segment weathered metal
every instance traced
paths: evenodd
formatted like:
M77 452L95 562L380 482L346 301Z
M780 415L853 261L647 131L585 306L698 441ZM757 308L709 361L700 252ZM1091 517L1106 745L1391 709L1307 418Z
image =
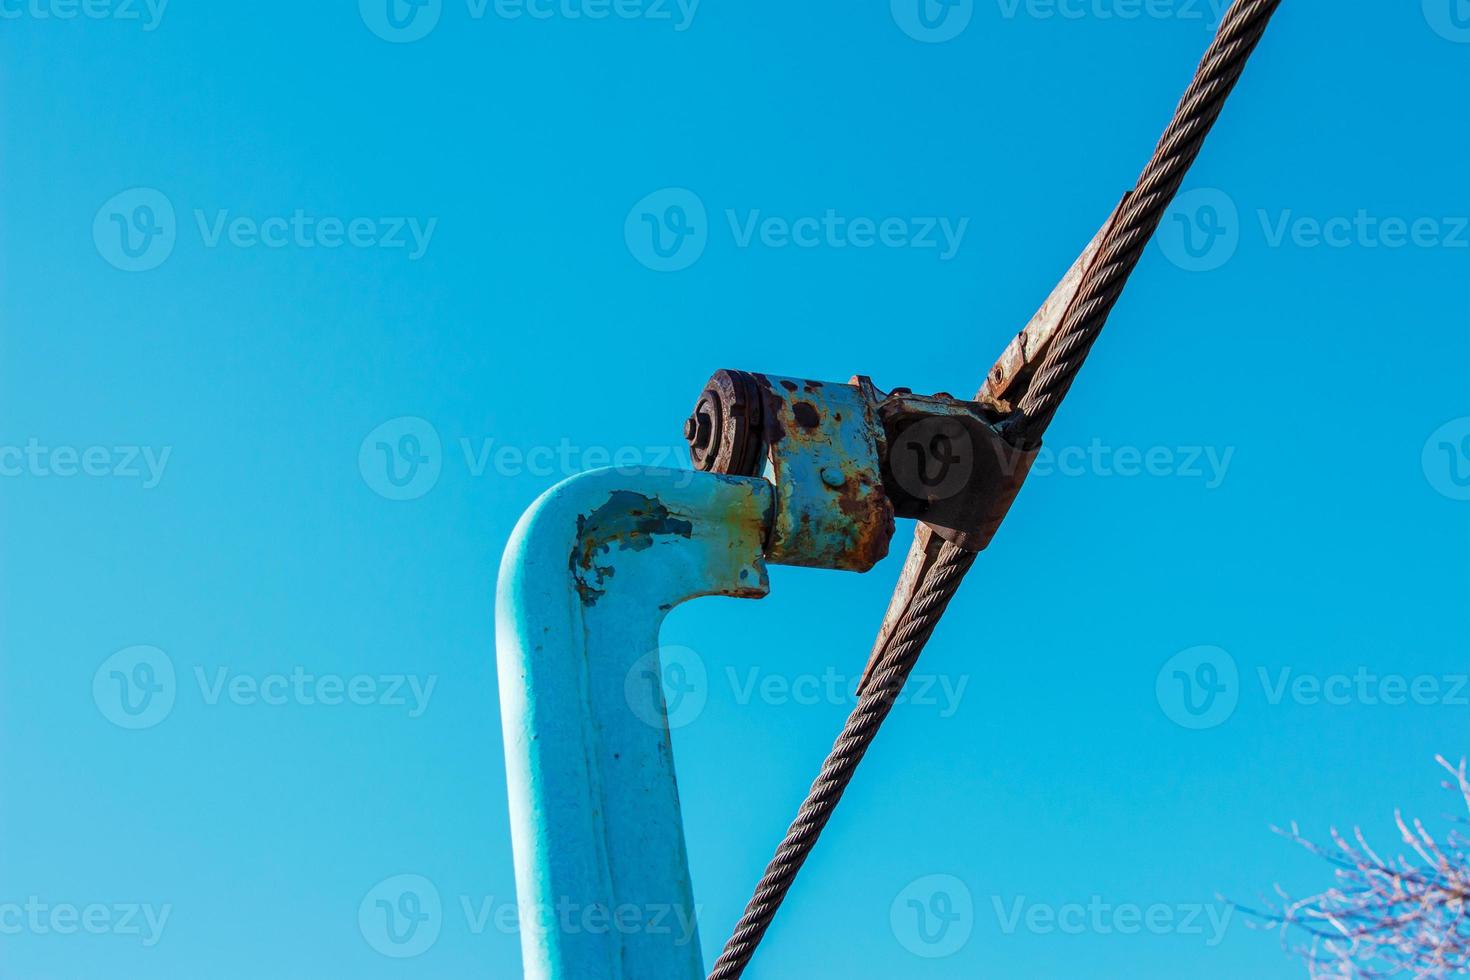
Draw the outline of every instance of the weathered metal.
M691 460L696 469L745 476L760 476L763 465L763 395L754 378L745 372L719 371L711 378L684 427L684 437L690 446Z
M776 484L778 505L769 551L772 561L866 570L885 555L895 516L923 521L945 539L974 552L983 549L995 533L1028 472L1036 451L1012 446L998 428L1004 419L985 403L962 401L944 393L926 397L902 387L883 394L866 376L855 376L846 385L722 370L709 381L684 429L697 465L718 471L753 474L764 457Z
M770 561L780 564L865 571L887 555L895 518L883 483L881 461L883 433L872 399L856 386L732 371L718 371L707 384L685 429L695 463L719 471L753 474L766 466L776 489L776 512L766 550Z
M1000 418L979 402L960 401L944 393L929 396L915 395L902 388L884 397L864 376L853 379L873 402L885 434L882 462L884 482L897 516L918 520L944 539L970 551L981 551L988 545L1017 495L1037 453L1012 446L999 431Z
M881 429L864 394L853 386L754 374L763 395L762 431L776 493L776 515L767 549L773 562L865 572L885 556L895 527L893 511L882 482L879 443Z
M663 689L659 628L669 609L701 595L763 596L769 590L764 551L774 506L773 488L763 479L669 470L605 470L580 474L547 491L520 520L502 560L496 607L497 658L525 977L541 980L698 980L703 974Z

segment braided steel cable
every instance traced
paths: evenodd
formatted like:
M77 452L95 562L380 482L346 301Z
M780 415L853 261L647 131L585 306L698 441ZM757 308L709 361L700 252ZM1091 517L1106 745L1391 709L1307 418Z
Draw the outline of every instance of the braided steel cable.
M1076 297L1004 431L1014 445L1035 446L1051 421L1187 172L1281 0L1238 0L1226 14L1191 83L1138 182L1079 285ZM861 697L735 929L710 974L709 980L739 979L914 666L919 655L977 555L947 543L921 583Z
M1035 446L1051 421L1175 195L1281 0L1238 0L1227 13L1163 136L1084 277L1067 315L1017 407L1016 417L1007 425L1007 434L1020 445Z
M730 980L740 977L792 884L912 670L921 651L977 555L945 543L934 566L899 627L857 705L848 718L796 818L763 875L758 888L710 974L708 980Z

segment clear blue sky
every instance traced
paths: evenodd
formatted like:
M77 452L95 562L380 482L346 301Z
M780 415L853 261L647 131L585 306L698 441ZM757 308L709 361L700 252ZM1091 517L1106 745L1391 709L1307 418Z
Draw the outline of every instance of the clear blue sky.
M1211 35L1209 0L984 0L950 10L890 4L439 3L419 11L377 3L221 4L4 0L0 28L0 252L3 670L0 685L0 976L11 977L518 977L519 943L500 913L513 899L490 606L500 551L519 513L558 478L612 456L663 462L702 383L717 367L968 392L1133 181ZM1049 435L1052 466L1034 476L921 662L931 696L896 710L760 952L749 977L1296 977L1302 968L1236 915L1214 931L1215 898L1327 885L1327 872L1268 831L1293 818L1314 834L1359 822L1390 849L1394 807L1433 818L1448 808L1432 757L1470 752L1465 548L1470 537L1470 232L1466 232L1470 15L1463 0L1374 5L1288 0ZM664 632L706 668L706 705L674 738L706 959L711 962L847 712L811 679L856 680L898 559L862 576L775 568L766 601L706 600L677 610ZM432 942L392 959L372 923L375 889L398 874L423 876L441 901ZM425 462L393 483L373 454L381 437ZM922 932L909 901L953 917Z

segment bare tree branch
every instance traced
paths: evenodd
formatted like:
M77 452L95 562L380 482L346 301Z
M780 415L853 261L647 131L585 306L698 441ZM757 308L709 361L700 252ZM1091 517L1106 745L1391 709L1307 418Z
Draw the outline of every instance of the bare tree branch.
M1439 840L1418 820L1408 821L1396 810L1394 819L1402 840L1413 856L1384 859L1369 845L1360 827L1347 837L1332 828L1329 846L1306 839L1295 824L1274 831L1328 862L1334 870L1335 885L1320 893L1293 900L1279 884L1274 888L1280 900L1267 902L1263 910L1241 908L1281 935L1283 946L1305 958L1311 980L1336 980L1340 978L1440 978L1470 972L1470 839L1457 828ZM1439 755L1435 760L1451 775L1443 787L1456 792L1470 816L1470 783L1464 758L1455 766ZM1470 824L1466 817L1456 817L1455 824Z

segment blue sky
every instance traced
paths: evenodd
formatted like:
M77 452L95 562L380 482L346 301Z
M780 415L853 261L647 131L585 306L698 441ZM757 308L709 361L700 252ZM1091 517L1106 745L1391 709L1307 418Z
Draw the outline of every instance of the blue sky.
M288 5L3 0L0 150L0 441L4 682L0 686L0 975L7 977L512 977L520 974L494 666L492 598L499 554L518 515L549 485L589 465L680 460L680 421L717 367L967 393L1131 184L1211 36L1211 0L1001 0L938 5L433 0L421 10L348 0ZM1295 977L1302 967L1216 900L1326 886L1326 870L1269 832L1293 818L1312 834L1358 823L1390 847L1394 807L1433 818L1449 808L1432 757L1467 753L1466 543L1470 525L1470 236L1465 178L1470 15L1463 0L1366 5L1290 0L1277 20L1048 436L1048 453L917 668L928 694L895 711L750 970L749 977ZM711 962L840 726L899 561L862 576L777 567L765 601L704 600L676 610L663 634L705 668L705 706L674 737L706 962ZM407 876L433 926L411 950L384 940L370 911ZM423 463L395 482L372 451L385 438Z

